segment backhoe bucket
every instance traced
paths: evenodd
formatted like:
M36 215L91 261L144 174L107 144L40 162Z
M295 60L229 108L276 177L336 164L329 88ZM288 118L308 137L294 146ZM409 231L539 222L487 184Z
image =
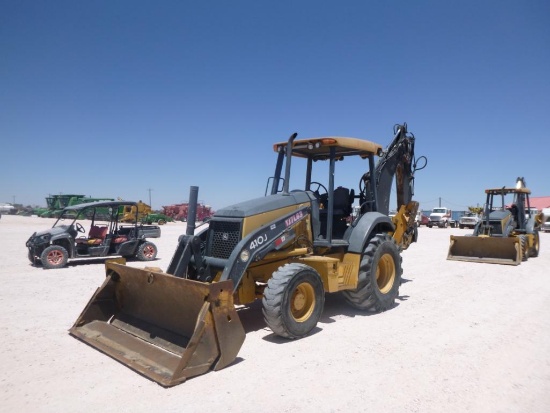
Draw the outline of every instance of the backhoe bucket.
M458 236L450 235L450 245L447 260L453 260L515 265L519 265L522 260L520 242L517 237L498 237L476 236Z
M208 284L176 277L151 268L139 269L108 261L105 266L107 276L105 282L96 291L82 313L69 331L74 336L166 387L178 384L189 378L214 370L220 370L234 361L244 341L245 333L233 303L233 282L229 281Z

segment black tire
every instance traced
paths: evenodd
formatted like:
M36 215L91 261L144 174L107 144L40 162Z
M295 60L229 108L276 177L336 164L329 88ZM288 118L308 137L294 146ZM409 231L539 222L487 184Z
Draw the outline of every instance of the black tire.
M306 265L297 263L291 263L283 266L273 273L267 284L262 301L264 319L269 328L276 334L285 338L296 339L306 336L317 324L323 311L325 298L324 288L320 277L316 270Z
M141 261L151 261L155 259L158 251L156 245L153 243L148 241L139 245L138 250L136 254L136 258Z
M432 224L427 224L428 228L432 228Z
M459 228L462 229L464 229L464 225L460 224L459 223Z
M528 245L527 240L525 235L519 235L520 244L521 256L521 261L527 261L529 257Z
M538 257L540 248L540 244L539 231L537 230L535 230L533 234L534 238L534 244L529 250L529 256L532 257Z
M162 225L166 224L166 221L163 219L159 219L158 221L158 225Z
M40 259L44 268L49 269L55 269L64 267L68 261L68 253L66 249L58 245L52 245L43 250Z
M401 263L401 258L398 246L393 238L386 234L377 234L368 243L363 253L360 264L359 272L358 287L354 290L342 291L343 295L348 303L355 308L362 310L367 310L375 312L384 311L394 306L401 281L402 270Z

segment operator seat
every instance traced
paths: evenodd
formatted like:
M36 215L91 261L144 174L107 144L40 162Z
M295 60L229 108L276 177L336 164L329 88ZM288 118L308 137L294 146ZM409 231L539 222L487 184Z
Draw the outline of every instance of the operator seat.
M350 189L340 186L334 190L334 216L349 216L352 211L352 206L354 193L352 189L350 194Z
M514 226L517 227L518 227L519 223L518 214L518 208L516 204L512 204L509 208L506 208L507 210L511 212L512 218L514 222Z

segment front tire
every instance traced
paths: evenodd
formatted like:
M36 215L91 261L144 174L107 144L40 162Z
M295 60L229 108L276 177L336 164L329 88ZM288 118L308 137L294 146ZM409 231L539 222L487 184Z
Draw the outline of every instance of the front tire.
M43 250L40 259L44 268L49 269L55 269L64 267L68 261L68 253L66 249L58 245L52 245Z
M398 247L394 239L390 236L386 234L377 234L368 243L363 253L360 264L358 280L358 287L354 290L348 290L342 292L347 302L352 306L360 310L366 310L375 312L384 311L394 306L401 281L402 268L401 267L401 258Z
M534 238L534 244L529 250L529 255L532 257L538 257L539 253L540 245L539 233L536 229L533 234Z
M141 261L151 261L155 259L158 251L156 245L151 242L143 242L138 248L138 250L136 254L136 258Z
M527 261L529 257L529 253L527 240L525 235L520 235L519 237L520 241L521 257L521 261Z
M297 263L291 263L283 266L273 273L267 284L262 301L264 319L269 328L276 334L285 338L296 339L306 336L317 324L323 311L325 298L323 285L319 274L312 268L306 265Z

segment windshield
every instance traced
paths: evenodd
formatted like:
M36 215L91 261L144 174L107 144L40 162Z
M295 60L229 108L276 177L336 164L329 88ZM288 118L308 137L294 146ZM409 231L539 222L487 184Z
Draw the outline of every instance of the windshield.
M444 208L435 208L431 211L434 213L445 213L448 211Z

